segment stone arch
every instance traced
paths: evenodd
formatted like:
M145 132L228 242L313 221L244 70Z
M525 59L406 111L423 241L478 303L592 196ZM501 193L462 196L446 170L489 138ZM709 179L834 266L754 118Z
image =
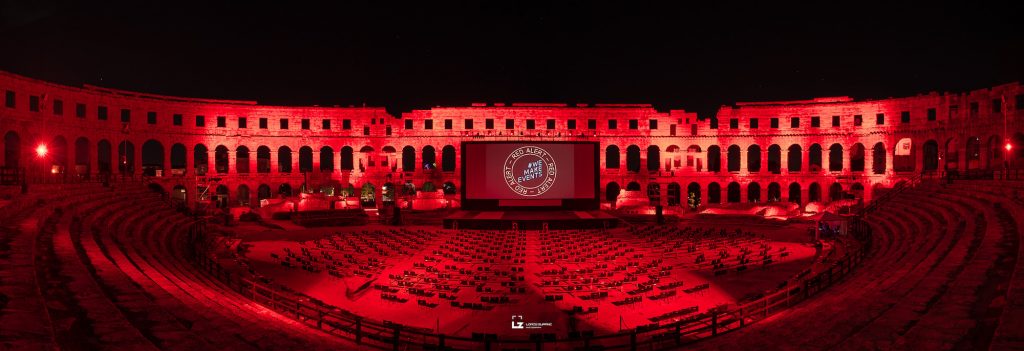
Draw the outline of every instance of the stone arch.
M110 142L102 138L97 144L97 164L98 172L102 174L110 174L112 171L112 146Z
M415 148L411 146L407 145L402 150L402 168L403 172L416 172Z
M809 148L808 156L808 160L810 171L815 173L821 171L823 165L822 156L822 148L820 144L814 143Z
M737 145L734 144L729 147L727 153L727 172L739 172L741 167L740 168L741 154L741 148Z
M680 185L676 182L670 182L667 187L667 195L666 204L669 206L677 206L681 204L680 199L681 193L681 189Z
M271 170L271 151L269 147L262 145L257 148L257 173L269 173Z
M434 147L430 145L425 145L422 150L422 165L424 170L431 170L436 169L436 152Z
M802 147L798 144L793 144L788 148L787 161L787 168L789 172L800 172L802 169Z
M721 204L721 189L720 185L716 182L711 182L708 186L708 203L713 204Z
M605 153L605 157L606 169L618 169L620 166L620 152L619 148L615 145L610 145L606 147Z
M842 171L843 167L843 146L837 143L835 143L830 146L829 151L829 172L837 172Z
M227 147L223 145L218 145L215 149L215 169L216 173L220 174L224 174L228 173L229 169L229 151Z
M626 161L627 171L632 172L639 172L641 163L640 162L640 148L635 145L631 145L627 147L626 155L627 160Z
M176 143L172 145L170 152L170 159L171 167L172 171L176 171L183 174L185 169L187 169L187 150L184 144Z
M91 145L88 138L84 137L78 137L75 142L75 157L74 164L76 167L76 173L81 175L88 176L91 172L91 164L90 160L91 152Z
M629 182L626 187L626 191L640 191L641 189L640 185L638 182L634 181L630 182Z
M873 146L872 165L872 174L884 174L886 170L886 150L884 145L882 142L878 142ZM911 164L913 162L911 159Z
M205 175L208 171L208 156L209 158L208 150L206 146L202 144L196 144L193 149L193 165L195 173L200 176Z
M250 173L250 150L245 146L239 145L236 150L236 172L240 174L246 174ZM245 189L248 190L248 188Z
M808 191L808 202L821 202L821 188L820 184L816 182L812 182L809 186Z
M326 145L321 147L320 151L319 164L319 170L322 172L329 173L334 171L334 152L332 147Z
M713 145L708 148L707 154L707 158L708 170L711 172L721 172L721 152L720 147L716 145Z
M354 170L354 151L352 147L348 146L343 146L340 150L340 169L344 171L349 171Z
M287 146L281 146L278 150L278 173L292 173L292 150Z
M650 172L657 172L660 168L660 148L656 145L650 145L647 149L647 170Z
M853 172L863 172L865 169L865 156L866 152L864 145L861 143L855 143L850 149L849 153L850 163L850 170Z
M843 199L843 191L842 186L839 182L834 182L829 188L829 197L830 201L837 201Z
M447 172L454 172L456 167L456 151L454 146L450 145L445 145L442 149L442 171Z
M768 171L774 174L781 174L781 147L776 144L771 144L768 149L767 161L768 167Z
M928 140L922 145L923 153L923 167L924 171L934 171L938 170L939 163L938 152L938 143L934 140Z
M741 199L740 184L736 182L730 182L727 187L727 202L732 203L739 203Z
M307 146L302 146L299 150L299 172L301 173L312 172L313 168L313 151L311 147Z
M801 201L801 187L799 183L794 182L789 185L789 192L788 201L794 203L799 204L803 203Z
M123 174L130 174L134 173L134 156L135 152L133 143L126 140L118 144L117 153L118 151L118 169Z
M151 139L143 143L141 151L143 174L149 176L155 176L157 170L164 171L164 147L159 141Z
M621 190L619 185L615 182L611 182L606 185L606 201L613 202L611 201L616 201L617 197L618 197Z
M747 171L753 173L760 172L761 166L761 150L760 146L756 144L751 144L753 145L748 146L747 153Z

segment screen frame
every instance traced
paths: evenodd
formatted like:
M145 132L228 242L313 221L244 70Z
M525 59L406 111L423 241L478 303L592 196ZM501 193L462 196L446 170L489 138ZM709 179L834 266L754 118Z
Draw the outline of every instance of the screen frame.
M571 210L599 210L601 197L600 186L600 143L596 141L556 141L534 140L502 140L500 141L470 141L462 142L460 146L460 169L462 185L460 187L460 207L464 210L550 210L554 209ZM466 199L467 182L466 173L467 168L466 159L466 150L469 145L482 145L492 144L518 145L535 144L552 144L591 145L593 149L593 181L594 185L593 198L568 198L560 199L561 204L557 206L499 206L500 199Z

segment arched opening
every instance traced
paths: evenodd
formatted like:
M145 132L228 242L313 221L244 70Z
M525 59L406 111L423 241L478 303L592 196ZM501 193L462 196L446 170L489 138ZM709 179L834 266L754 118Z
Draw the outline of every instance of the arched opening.
M395 187L393 183L387 181L382 187L382 204L385 206L389 206L394 204L395 200Z
M390 169L392 172L397 171L398 164L394 162L396 150L393 146L384 146L382 149L382 155L381 166L386 167L391 167Z
M626 191L640 191L641 189L640 184L637 182L633 181L633 182L628 183L626 187Z
M986 161L986 168L992 169L995 168L1003 167L1002 163L1003 155L1004 150L1000 144L1001 138L996 135L992 135L988 140L988 148L989 152Z
M217 185L216 190L215 202L217 208L225 208L229 207L230 201L229 192L228 188L224 185Z
M878 142L873 146L872 165L872 174L884 174L886 170L886 150L884 145L882 142ZM913 161L911 158L910 162L911 166Z
M973 170L982 168L981 159L982 161L981 152L981 138L974 136L972 136L967 139L966 151L967 169Z
M155 140L150 139L143 144L141 152L143 174L147 176L155 176L158 172L162 175L164 167L164 149L161 143Z
M349 171L354 170L354 151L352 147L348 146L343 146L340 151L340 169L344 171Z
M319 166L319 171L329 173L334 171L334 153L333 148L328 146L324 146L320 149Z
M701 205L701 188L699 184L695 182L691 182L688 186L687 199L687 206L691 209L698 209Z
M424 170L432 170L437 168L436 161L436 152L434 147L428 145L423 147L422 152L422 166Z
M687 150L686 162L686 166L698 172L703 171L703 159L701 156L702 151L699 145L690 145Z
M739 203L741 198L740 185L736 182L731 182L727 187L727 201L730 203Z
M228 148L222 145L218 145L215 149L215 169L216 173L220 174L224 174L228 173L229 167L229 152Z
M658 146L654 145L650 145L647 149L647 170L650 172L657 172L660 168L660 150Z
M754 144L749 146L747 152L747 160L748 172L760 172L761 166L761 150L758 145Z
M708 170L711 172L720 172L721 168L721 151L719 146L713 145L708 148L707 157Z
M172 200L181 204L187 203L187 192L186 188L182 185L175 185L172 189L170 196L171 200Z
M444 194L447 195L453 195L457 194L457 190L456 186L453 182L449 181L448 181L443 184L443 188L442 189Z
M912 172L915 167L914 162L915 164L914 154L916 151L910 138L903 138L896 142L896 146L893 150L893 171L900 172ZM881 146L885 149L885 144Z
M865 168L865 147L860 143L855 143L850 150L850 168L852 172L863 172Z
M287 146L280 146L278 152L278 173L292 173L292 153L291 149Z
M799 204L803 203L801 201L801 187L799 183L795 182L790 184L789 189L788 201L794 203Z
M119 172L123 174L130 174L134 173L134 145L128 141L123 141L118 144L118 148Z
M106 140L100 140L97 144L97 164L98 172L102 174L110 174L112 171L112 146L110 142Z
M802 167L802 147L797 144L793 144L788 148L787 161L787 167L789 172L800 172Z
M16 168L20 167L21 144L19 135L13 131L9 131L5 133L4 142L4 166L7 168Z
M453 145L447 145L442 148L442 171L447 172L451 172L455 171L456 165L456 151Z
M606 147L606 151L605 160L607 169L618 169L620 166L620 153L619 148L615 145L610 145Z
M258 200L268 199L272 197L271 191L270 187L266 184L262 184L258 186L257 193Z
M775 182L769 183L767 197L767 202L777 202L781 201L781 186Z
M713 182L708 185L708 202L711 204L721 204L721 190L720 186L717 182Z
M85 177L88 177L91 172L90 165L91 146L89 140L84 137L78 137L75 142L75 173Z
M728 172L739 172L741 167L740 166L740 157L741 150L738 145L732 145L728 148L727 159L727 168Z
M924 171L937 171L939 162L938 157L938 146L936 140L927 140L923 145L923 167Z
M247 185L243 184L238 186L236 193L237 200L240 206L250 206L250 190Z
M653 182L648 183L647 190L650 206L655 206L660 204L660 184Z
M669 145L666 149L667 156L665 160L665 170L668 171L675 169L681 168L681 156L680 147L673 145Z
M415 158L415 149L411 146L404 146L402 153L402 168L403 172L415 172L416 168L415 167L416 163Z
M611 182L606 185L606 201L611 202L615 202L621 190L619 185L615 182Z
M239 146L236 150L236 172L240 174L246 174L250 173L250 153L249 149L245 146Z
M808 202L821 202L821 186L816 182L814 182L809 185L808 194Z
M829 149L829 171L833 172L837 172L842 171L843 167L843 146L837 143L831 145Z
M201 176L206 174L208 170L208 150L206 146L202 144L197 144L194 148L193 166L196 174Z
M313 168L313 159L312 148L308 146L302 146L299 151L299 172L302 173L311 172Z
M841 200L843 196L843 192L842 187L840 183L836 182L831 185L829 191L829 197L830 201L836 201Z
M178 175L184 175L187 167L187 151L186 146L180 143L176 143L172 145L170 152L170 160L172 173Z
M820 172L822 169L822 148L819 144L814 144L810 145L808 157L809 169L810 172Z
M673 182L668 184L667 193L667 198L666 202L668 206L676 206L680 205L681 187L677 182Z
M292 192L292 188L289 183L284 183L279 186L278 194L282 196L287 197L291 196Z
M634 145L627 146L627 162L627 171L632 172L639 172L641 163L640 162L640 150L638 146Z
M257 149L257 173L269 173L271 170L271 151L269 147L265 146L259 146Z
M770 173L777 174L781 174L781 146L774 144L769 146L768 153L768 169Z
M761 201L761 188L758 182L751 182L748 186L748 197L747 202L758 203Z
M55 136L50 145L49 155L52 165L50 169L50 173L55 174L63 174L66 172L68 164L68 144L66 140L63 136Z
M959 149L954 137L950 139L947 141L945 147L945 157L944 170L957 170L959 165Z

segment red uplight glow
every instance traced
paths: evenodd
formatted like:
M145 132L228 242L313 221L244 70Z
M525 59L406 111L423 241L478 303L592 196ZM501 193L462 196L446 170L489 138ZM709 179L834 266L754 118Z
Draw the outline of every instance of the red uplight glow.
M35 150L38 157L44 157L47 155L48 151L47 146L44 144L40 144Z
M1005 149L1008 151L1012 150L1012 144L1008 143L1005 145Z

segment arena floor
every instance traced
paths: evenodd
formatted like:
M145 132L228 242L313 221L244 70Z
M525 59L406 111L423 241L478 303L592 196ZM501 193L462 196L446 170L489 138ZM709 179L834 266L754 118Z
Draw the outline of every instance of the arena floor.
M452 231L430 226L337 228L271 230L251 225L236 227L247 248L246 258L256 273L314 298L362 316L452 335L487 333L526 337L532 333L565 333L573 331L591 331L602 334L659 322L665 324L691 315L690 311L663 318L656 318L694 306L700 312L770 290L811 266L817 252L807 239L807 227L798 225L765 227L751 230L755 237L704 239L687 238L657 239L630 232L630 227L608 231L543 233L529 230L509 239L507 233L483 231ZM763 250L774 258L765 266L760 255L742 271L737 271L743 250L755 252ZM512 316L521 316L525 323L551 323L538 329L511 329ZM393 230L415 233L404 239L384 239L383 233ZM451 302L477 303L486 310L453 307ZM338 252L366 251L364 255L340 258ZM617 305L612 302L638 297L640 302ZM711 267L710 259L721 258L722 267ZM481 303L481 297L500 299L494 303ZM294 255L288 267L281 264L289 254ZM696 257L703 253L708 259L697 265ZM403 303L381 297L388 292ZM359 250L351 245L368 245L374 249ZM715 236L721 234L718 223L711 229ZM672 295L652 301L652 295ZM653 289L636 291L645 285ZM570 313L575 307L584 313ZM491 258L486 254L491 250L496 254ZM520 276L521 282L509 277Z

